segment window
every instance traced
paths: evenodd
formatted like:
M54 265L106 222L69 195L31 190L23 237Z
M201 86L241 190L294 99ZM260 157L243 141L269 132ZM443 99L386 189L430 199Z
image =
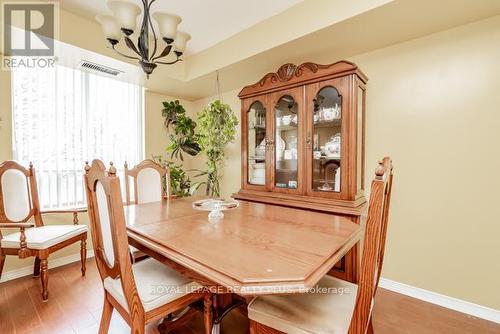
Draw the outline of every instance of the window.
M107 163L112 160L119 170L127 160L131 165L139 162L143 156L142 124L143 110L143 88L136 85L62 66L52 68L16 68L12 70L13 147L14 159L26 165L31 161L36 171L41 209L85 206L85 195L83 183L83 169L85 162L100 159Z

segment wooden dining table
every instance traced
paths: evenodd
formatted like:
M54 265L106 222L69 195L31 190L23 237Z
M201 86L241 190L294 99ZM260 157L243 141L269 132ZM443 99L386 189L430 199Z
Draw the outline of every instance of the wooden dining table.
M126 206L125 210L130 244L180 271L187 276L202 284L233 292L242 295L259 295L285 292L289 293L300 292L313 287L360 239L363 230L344 216L259 203L241 201L238 208L223 212L225 217L217 221L209 221L207 212L193 209L192 204L197 198L193 197Z
M241 296L251 296L305 292L316 284L361 238L362 228L344 216L267 204L240 201L239 207L224 212L224 218L214 221L208 220L208 212L193 209L192 203L199 198L168 199L158 202L126 206L125 213L128 229L129 243L140 250L208 288L215 294L235 294Z

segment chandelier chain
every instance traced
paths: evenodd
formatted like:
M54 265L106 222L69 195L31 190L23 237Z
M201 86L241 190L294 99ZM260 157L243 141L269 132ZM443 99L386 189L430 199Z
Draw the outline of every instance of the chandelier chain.
M221 100L220 85L219 70L216 70L216 90L218 98L218 100L223 101Z

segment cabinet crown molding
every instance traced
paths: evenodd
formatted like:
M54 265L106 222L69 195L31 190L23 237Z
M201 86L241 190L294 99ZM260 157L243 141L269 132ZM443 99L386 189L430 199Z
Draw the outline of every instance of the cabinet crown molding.
M345 60L343 60L328 65L324 65L308 62L302 64L298 66L292 63L283 64L276 72L271 72L267 74L260 80L256 83L245 87L241 90L238 96L244 98L260 94L264 91L268 92L275 90L279 90L292 87L296 85L302 85L305 83L317 81L338 76L344 76L350 74L356 74L365 84L368 80L367 76L360 70L356 64Z

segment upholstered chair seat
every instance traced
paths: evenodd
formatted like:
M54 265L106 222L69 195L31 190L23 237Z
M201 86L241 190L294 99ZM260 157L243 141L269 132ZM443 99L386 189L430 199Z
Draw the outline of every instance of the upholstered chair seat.
M313 333L344 334L348 332L355 305L358 286L352 283L328 276L321 279L316 288L309 293L288 295L273 295L256 298L248 305L248 315L251 320L288 334L308 334Z
M132 269L139 296L146 312L166 304L198 290L203 287L198 284L193 282L161 263L153 259L147 259L133 264ZM114 279L108 276L104 281L104 287L108 293L110 293L124 309L128 311L128 306L123 291L121 281L119 277Z
M30 228L25 231L27 247L31 249L45 249L70 239L88 231L88 227L85 225L52 225L50 226L43 226ZM0 244L2 248L20 248L20 232L17 232L6 235L1 239Z

